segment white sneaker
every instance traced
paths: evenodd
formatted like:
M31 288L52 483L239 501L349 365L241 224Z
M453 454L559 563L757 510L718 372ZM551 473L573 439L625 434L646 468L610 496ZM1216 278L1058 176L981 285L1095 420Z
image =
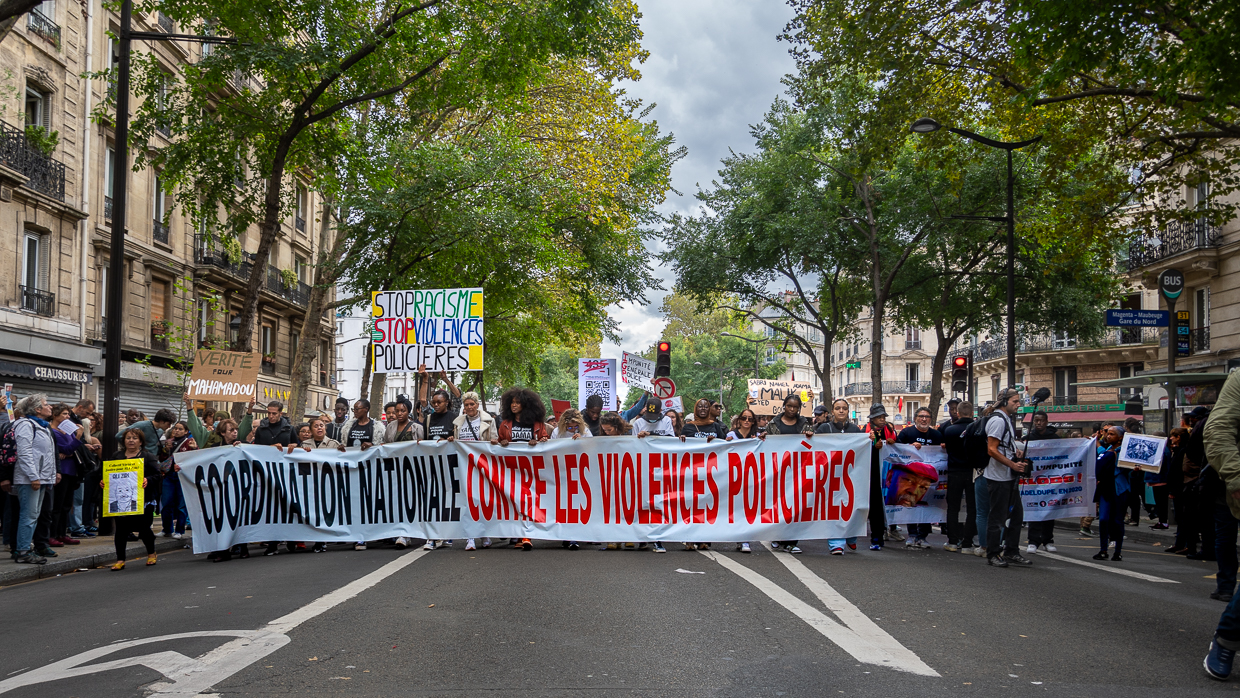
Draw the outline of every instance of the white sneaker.
M972 546L967 548L959 548L958 551L959 552L966 555L975 555L975 550Z
M749 543L745 542L740 544L739 552L744 553L752 553L751 548Z
M482 538L482 547L487 548L491 547L492 543L491 538L487 537Z
M974 554L980 558L985 557L987 553L986 548L982 547L974 547Z
M894 530L889 530L890 539L897 541L903 541L907 539L907 535L897 528Z
M1045 544L1042 548L1045 552L1056 553L1058 548L1052 544Z
M1031 543L1027 545L1026 552L1031 555L1035 554L1038 549L1037 545Z
M776 551L780 549L780 546L778 542L773 541L771 544L771 549Z
M943 549L948 552L955 552L959 551L959 546L955 544L950 543L946 543L943 545Z
M179 540L183 538L183 534L179 533L173 533L171 538Z
M367 549L366 542L359 542L354 545L355 551L362 551Z
M917 543L916 539L906 539L905 542L905 548L915 548Z
M395 547L397 550L401 550L405 549L408 545L407 540L403 537L397 537L394 542Z
M465 551L472 551L476 550L475 540L472 538L468 538L465 547Z
M427 551L434 550L436 546L434 540L427 540L422 549Z

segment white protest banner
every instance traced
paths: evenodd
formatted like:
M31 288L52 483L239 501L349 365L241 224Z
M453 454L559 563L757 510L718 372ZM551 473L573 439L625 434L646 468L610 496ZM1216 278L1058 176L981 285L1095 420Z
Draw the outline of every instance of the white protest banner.
M919 449L910 444L883 445L880 454L880 485L888 524L938 523L946 520L947 469L948 461L946 449L936 446L924 446Z
M814 405L814 393L810 384L801 382L767 380L763 379L748 379L748 406L757 415L776 415L782 413L783 400L791 394L796 394L802 399L801 416L812 417Z
M503 446L471 441L403 442L362 450L296 449L290 454L271 446L216 447L175 454L198 553L224 549L234 544L258 540L336 541L375 540L399 536L440 539L489 536L592 541L732 541L842 538L865 534L868 505L870 444L864 434L832 434L808 440L795 435L710 443L666 437L606 437Z
M615 359L580 358L578 372L579 392L578 409L585 409L587 400L590 395L598 395L603 399L604 410L610 411L616 409L617 403L617 363Z
M1027 456L1034 463L1031 473L1019 481L1025 521L1042 521L1093 515L1093 496L1095 485L1095 466L1096 452L1094 439L1074 438L1034 441L1029 442ZM1018 452L1024 452L1024 445L1018 445Z
M646 391L653 391L651 382L654 376L655 362L644 358L639 355L627 352L623 352L620 369L622 379L625 383Z
M684 409L682 396L677 396L660 401L662 404L662 412L665 413L669 410L674 410L679 414L683 415Z
M483 369L483 290L479 288L457 289L378 291L372 292L373 347L372 368L374 373L396 372L415 372L423 364L429 372Z

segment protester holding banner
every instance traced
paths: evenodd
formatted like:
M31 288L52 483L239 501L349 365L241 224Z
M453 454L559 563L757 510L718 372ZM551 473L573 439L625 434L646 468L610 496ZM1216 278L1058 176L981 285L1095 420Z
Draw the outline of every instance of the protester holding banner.
M758 438L761 433L757 426L757 417L752 409L745 408L733 419L732 429L725 438L729 441L745 439Z
M147 451L145 442L146 434L142 429L130 429L124 432L122 450L113 455L112 460L143 460L143 479L141 483L143 494L142 511L138 513L113 517L114 533L114 544L117 561L110 567L112 571L124 570L130 533L136 533L144 544L147 554L146 566L156 565L155 538L151 526L162 488L158 461Z
M869 435L871 446L869 509L869 520L871 540L870 550L875 551L882 550L886 533L885 505L882 494L881 471L881 459L880 454L883 444L895 444L896 433L894 429L886 423L887 414L881 403L876 403L871 406L864 432Z
M861 433L861 429L849 419L850 406L848 402L842 398L838 398L832 403L830 416L815 428L815 433Z
M705 439L708 443L715 438L726 439L727 433L724 427L712 415L713 410L711 400L701 399L695 403L693 419L685 423L681 430L681 437L689 438Z
M369 417L370 407L370 401L364 398L355 402L353 408L354 417L345 423L341 430L344 437L343 444L347 447L359 447L364 450L374 446L380 445L386 442L384 426L376 423Z
M528 388L511 388L501 396L501 421L497 431L497 436L491 443L506 446L515 441L527 442L531 446L548 440L549 435L546 429L546 409L539 395Z
M402 399L397 401L394 411L394 419L386 424L384 428L385 433L384 442L391 443L409 441L418 441L425 438L425 433L422 425L416 421L412 413L413 407L409 399Z
M556 426L550 435L550 439L558 439L567 438L576 439L584 437L592 437L593 435L582 416L577 410L571 408L564 411L561 415Z
M929 409L922 407L916 411L913 424L900 431L897 437L897 443L912 445L919 450L928 447L942 448L942 436L938 430L930 427L932 416ZM928 523L908 524L909 536L905 546L920 549L928 549L927 537L932 531L932 525Z
M1100 552L1092 557L1096 560L1107 560L1109 543L1112 539L1115 544L1115 553L1108 558L1113 561L1122 561L1122 548L1125 530L1125 516L1130 486L1128 471L1118 468L1118 453L1125 431L1121 426L1112 426L1103 437L1103 451L1098 455L1096 463L1096 484L1099 503L1099 529Z
M802 401L799 395L794 393L786 396L783 400L783 409L778 418L774 418L767 424L766 435L794 434L799 435L813 435L813 426L811 421L805 417L801 416Z
M608 412L603 415L600 421L601 432L600 436L623 436L630 435L632 428L617 412Z
M1054 542L1054 519L1044 521L1031 521L1027 523L1028 529L1028 544L1026 552L1030 554L1036 553L1039 549L1046 552L1058 552ZM1056 427L1049 426L1047 414L1037 411L1032 418L1033 427L1026 436L1026 442L1059 439Z
M648 401L645 410L642 415L635 419L632 424L632 428L638 438L642 438L652 435L673 437L678 435L672 419L659 413L660 403L656 401Z
M276 399L266 405L268 417L260 422L254 433L253 443L257 445L271 445L284 447L301 442L288 420L283 414L284 404Z

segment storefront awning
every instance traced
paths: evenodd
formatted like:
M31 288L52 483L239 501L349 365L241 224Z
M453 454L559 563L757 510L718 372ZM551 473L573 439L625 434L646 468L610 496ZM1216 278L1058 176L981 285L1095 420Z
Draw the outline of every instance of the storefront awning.
M1084 423L1101 422L1105 421L1122 422L1129 417L1134 417L1139 420L1143 420L1143 415L1127 415L1122 411L1099 412L1101 411L1056 412L1050 413L1042 412L1047 416L1049 421L1055 423L1075 422ZM1025 413L1022 422L1031 422L1033 413Z

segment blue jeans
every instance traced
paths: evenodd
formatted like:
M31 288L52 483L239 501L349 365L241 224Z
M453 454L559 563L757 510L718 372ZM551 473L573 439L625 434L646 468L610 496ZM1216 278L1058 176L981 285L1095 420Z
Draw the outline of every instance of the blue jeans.
M84 527L82 521L82 508L84 500L85 484L83 481L75 490L72 496L72 507L69 513L69 517L68 521L70 533L80 533L84 531Z
M29 552L32 548L34 534L45 498L45 490L49 485L43 484L38 491L28 484L12 485L12 490L19 500L20 506L16 536L15 550L19 553Z
M1236 588L1238 564L1236 550L1238 527L1238 520L1232 515L1228 505L1214 504L1215 548L1218 572L1216 578L1218 594L1233 594Z
M978 477L974 482L976 509L975 519L977 528L978 547L987 548L987 531L989 507L989 491L984 477Z
M830 548L843 548L846 544L855 546L857 538L855 537L850 537L846 539L835 538L827 540Z
M187 517L187 511L183 492L177 473L170 473L162 480L162 488L161 511L164 535L173 531L175 516L175 533L184 534Z

